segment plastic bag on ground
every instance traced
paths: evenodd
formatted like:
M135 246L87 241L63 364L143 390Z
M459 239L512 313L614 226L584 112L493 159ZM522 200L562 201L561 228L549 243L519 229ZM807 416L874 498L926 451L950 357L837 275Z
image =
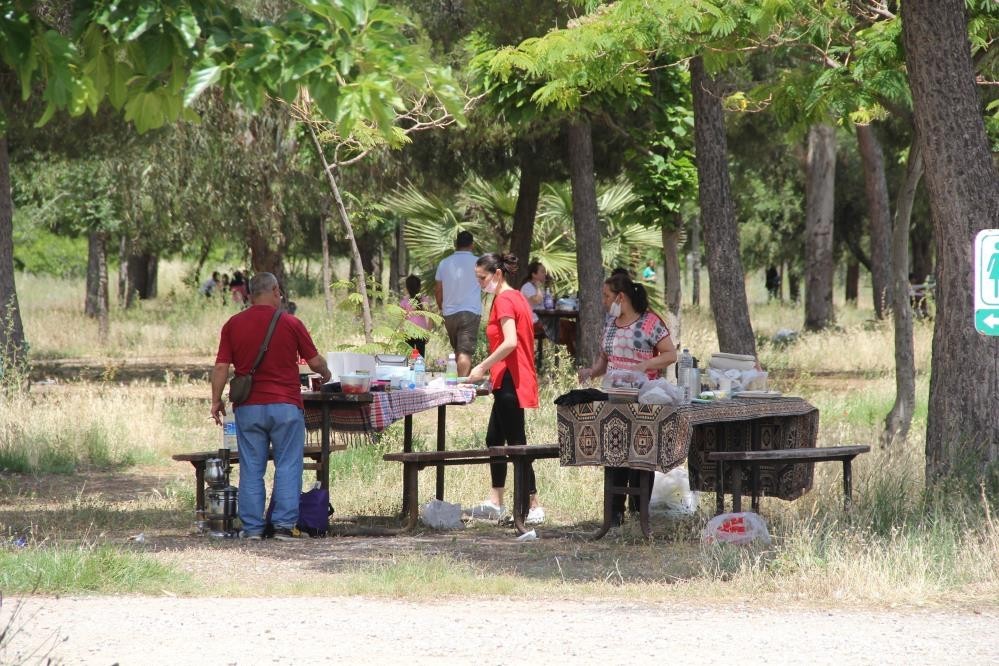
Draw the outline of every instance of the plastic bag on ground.
M452 504L435 498L420 507L421 521L427 526L436 529L462 529L466 526L462 521L462 510L460 504Z
M650 498L650 512L661 515L676 517L684 517L694 515L697 511L699 504L699 493L690 490L688 472L686 468L680 467L672 470L666 474L656 471Z
M739 513L727 513L716 516L709 521L702 531L701 536L702 544L709 545L717 543L727 543L737 545L747 545L757 540L764 545L769 545L771 540L766 524L762 517L752 512L741 512Z
M726 513L713 517L702 530L701 540L703 544L727 543L735 545L747 545L756 541L768 546L772 542L765 522L761 516L752 512L742 512L740 513Z

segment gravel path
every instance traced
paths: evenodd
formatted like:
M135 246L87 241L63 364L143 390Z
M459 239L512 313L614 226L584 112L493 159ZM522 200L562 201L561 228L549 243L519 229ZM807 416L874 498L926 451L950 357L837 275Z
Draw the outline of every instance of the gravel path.
M292 664L315 663L448 663L511 664L564 663L585 664L666 661L674 663L873 664L999 664L999 614L934 611L871 611L796 609L757 609L751 603L691 606L593 601L512 601L501 599L462 599L418 602L361 598L177 598L121 597L25 598L14 626L19 630L0 657L0 663L38 663L40 655L25 659L33 649L68 664ZM7 598L1 616L5 625L17 600Z

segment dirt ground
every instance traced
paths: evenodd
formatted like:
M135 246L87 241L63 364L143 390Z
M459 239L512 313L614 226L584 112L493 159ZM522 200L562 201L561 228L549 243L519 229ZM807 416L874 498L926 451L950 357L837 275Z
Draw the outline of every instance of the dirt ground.
M597 601L477 599L451 599L418 602L360 598L243 598L239 599L144 597L49 598L39 596L22 601L18 618L23 624L0 659L2 663L39 663L44 655L65 664L239 664L368 663L593 664L667 661L675 663L882 664L994 664L999 653L998 616L948 612L864 611L762 608L751 602L719 605L651 604Z

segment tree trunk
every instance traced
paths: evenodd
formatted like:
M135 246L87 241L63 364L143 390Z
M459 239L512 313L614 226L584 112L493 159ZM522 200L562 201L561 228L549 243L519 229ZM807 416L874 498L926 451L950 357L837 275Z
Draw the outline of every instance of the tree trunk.
M786 274L788 283L789 299L791 302L796 304L800 302L801 279L799 274L790 270L790 267Z
M86 283L85 315L97 319L99 338L102 343L106 343L109 335L109 283L107 267L107 250L109 235L106 231L91 231L88 236L88 263Z
M519 273L514 284L519 284L527 275L533 238L533 233L542 182L542 174L536 152L532 147L532 142L520 141L518 145L520 168L520 177L516 207L514 213L510 250L519 260Z
M999 390L999 337L980 336L973 326L972 286L973 282L973 241L979 230L999 227L999 175L990 153L970 56L964 0L906 0L903 7L903 40L912 95L917 136L921 146L937 250L937 305L933 343L926 443L926 483L937 484L949 475L975 479L986 477L999 458L999 410L995 407Z
M149 299L158 297L158 269L159 257L155 254L149 254L147 264L147 284L145 298Z
M128 277L128 241L126 236L123 234L119 242L118 255L119 268L118 271L118 301L119 307L124 308L129 307L131 302L130 291L130 287Z
M308 124L311 138L320 160L334 199L351 248L354 269L357 276L357 286L361 301L363 326L366 344L373 344L373 325L369 300L367 292L363 263L349 218L344 206L340 191L332 169L326 158L313 126Z
M577 358L582 364L591 364L599 353L603 327L606 320L601 297L603 278L603 266L601 244L602 234L597 213L597 204L591 128L589 121L582 117L576 117L568 126L568 156L572 197L572 210L577 249L576 255L580 304Z
M915 378L912 313L909 300L908 259L909 239L909 223L916 191L923 171L922 160L918 141L914 140L910 149L905 179L898 193L892 239L893 252L892 311L894 326L894 344L896 395L895 403L885 419L885 426L880 438L881 447L887 448L896 441L905 441L909 430L915 405Z
M287 291L283 249L285 242L282 233L271 230L263 230L255 224L248 224L246 228L246 242L250 252L252 273L268 272L273 274L277 279L283 294L287 297Z
M322 269L323 293L325 309L327 316L333 315L333 304L331 288L332 281L331 276L328 230L325 211L320 215L320 226L322 257Z
M806 195L806 254L805 277L805 329L815 331L824 329L834 321L833 302L833 281L834 273L833 250L833 225L836 151L835 142L835 130L827 125L817 124L812 126L809 132L807 162Z
M720 351L724 352L756 355L755 340L750 320L745 288L744 273L739 252L739 239L727 165L727 143L723 114L718 87L713 79L707 75L701 57L695 57L691 63L691 79L695 124L695 151L699 181L699 198L710 279L709 290L711 309L715 319Z
M682 295L680 276L679 249L680 226L683 220L677 214L675 226L671 228L668 223L663 225L662 233L663 241L666 304L668 309L679 321Z
M158 259L154 254L146 253L128 255L127 263L128 280L130 287L126 301L126 307L131 307L134 303L134 299L147 300L155 297L157 291Z
M700 307L700 232L701 228L699 215L695 215L692 222L691 228L690 251L691 263L690 267L691 273L691 301L693 306Z
M6 135L0 135L0 383L10 386L12 378L17 384L26 383L27 353L14 276L13 239L13 208L10 175L10 162Z
M860 264L855 260L851 260L847 262L844 286L844 293L845 301L855 304L857 303L859 292L859 284Z
M885 318L887 305L891 302L890 292L892 281L892 228L890 208L882 148L871 125L857 125L856 129L860 154L863 167L869 224L872 294L875 317L879 319Z

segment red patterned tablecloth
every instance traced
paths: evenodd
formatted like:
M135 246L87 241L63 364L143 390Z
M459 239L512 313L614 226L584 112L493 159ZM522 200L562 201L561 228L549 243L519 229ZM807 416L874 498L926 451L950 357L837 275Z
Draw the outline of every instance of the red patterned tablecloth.
M383 430L396 421L412 414L444 405L467 404L474 401L476 393L474 388L430 388L381 392L373 392L371 404L358 405L355 409L336 409L331 414L331 427L333 431L344 432L367 432ZM322 425L322 412L318 409L305 409L306 429L319 429Z

